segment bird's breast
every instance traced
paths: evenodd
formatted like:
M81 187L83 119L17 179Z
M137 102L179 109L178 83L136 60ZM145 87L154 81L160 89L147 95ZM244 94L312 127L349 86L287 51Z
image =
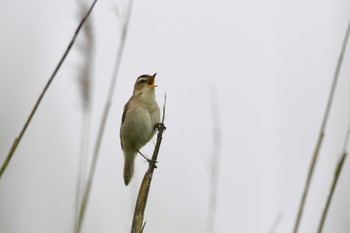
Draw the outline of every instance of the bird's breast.
M151 139L154 134L154 126L156 118L154 111L150 112L149 109L142 106L137 106L139 107L134 107L129 109L125 118L125 120L121 127L121 138L123 146L125 145L130 146L138 150L143 146Z

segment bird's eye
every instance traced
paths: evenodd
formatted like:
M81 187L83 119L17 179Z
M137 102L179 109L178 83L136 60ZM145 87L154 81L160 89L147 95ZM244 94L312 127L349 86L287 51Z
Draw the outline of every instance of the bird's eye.
M141 80L140 81L141 84L145 84L146 82L147 81L143 79Z

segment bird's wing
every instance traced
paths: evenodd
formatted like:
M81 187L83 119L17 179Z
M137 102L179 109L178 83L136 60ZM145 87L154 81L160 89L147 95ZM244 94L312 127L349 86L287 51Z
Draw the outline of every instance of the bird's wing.
M122 120L121 124L123 124L125 120L126 114L129 108L129 106L132 101L133 97L131 97L126 104L125 103L124 110L122 116ZM120 139L121 147L123 149L122 139L121 141Z
M129 106L133 98L134 97L131 97L126 104L125 104L123 113L122 118L122 123L123 125L126 115L126 114L129 108Z

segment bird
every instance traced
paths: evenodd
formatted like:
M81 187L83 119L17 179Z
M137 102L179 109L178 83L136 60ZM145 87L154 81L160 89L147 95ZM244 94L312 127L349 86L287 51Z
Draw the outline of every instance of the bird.
M160 121L160 110L155 97L155 79L157 73L151 75L145 74L138 77L134 85L133 94L125 105L122 117L120 131L120 141L124 156L124 169L123 173L125 186L128 185L133 177L134 173L134 168L135 158L138 152L143 156L139 150L150 141L156 132L156 126ZM147 159L149 163L152 160Z

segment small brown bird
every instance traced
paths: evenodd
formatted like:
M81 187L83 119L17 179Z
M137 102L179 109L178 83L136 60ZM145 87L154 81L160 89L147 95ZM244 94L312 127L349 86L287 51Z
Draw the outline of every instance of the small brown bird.
M124 111L122 117L122 121L120 129L120 134L121 146L124 153L124 181L125 185L128 185L134 174L134 163L136 155L143 146L152 139L156 131L155 127L160 121L160 110L155 98L155 87L157 87L154 82L156 73L153 75L142 75L136 80L132 97L129 100L124 107Z

